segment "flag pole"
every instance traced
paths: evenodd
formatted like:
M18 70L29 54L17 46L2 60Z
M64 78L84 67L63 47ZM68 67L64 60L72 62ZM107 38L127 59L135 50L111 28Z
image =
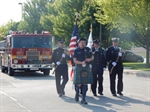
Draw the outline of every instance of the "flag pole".
M75 24L74 28L70 42L69 48L70 54L71 58L72 57L74 50L77 46L78 32L78 27L77 27L79 19L79 13L75 13ZM74 65L73 58L70 62L70 63L72 67L70 74L70 77L73 82L73 77L74 71L73 67Z
M80 16L78 12L76 12L75 15L75 21L76 23L75 24L77 25L79 20L79 16Z

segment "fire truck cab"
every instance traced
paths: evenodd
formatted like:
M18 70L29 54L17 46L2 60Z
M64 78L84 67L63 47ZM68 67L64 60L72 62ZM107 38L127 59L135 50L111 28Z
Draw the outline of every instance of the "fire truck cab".
M44 73L44 75L49 75L50 71L53 67L52 60L51 62L52 56L52 38L51 34L47 33L37 34L29 34L15 33L17 34L12 34L7 36L4 41L4 48L3 52L0 57L1 72L8 72L8 74L12 77L17 70L31 71L40 71Z

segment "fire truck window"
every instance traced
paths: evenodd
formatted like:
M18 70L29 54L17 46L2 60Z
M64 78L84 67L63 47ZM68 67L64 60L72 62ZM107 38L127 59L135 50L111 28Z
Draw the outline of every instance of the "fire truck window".
M34 47L41 48L50 48L51 46L51 41L50 37L35 37L34 39L33 37Z
M37 37L33 37L33 41L34 45L33 43L34 47L42 47L41 44L41 42L42 38L40 37L35 38Z
M12 46L15 48L21 48L19 47L24 48L51 48L51 43L52 45L51 40L51 38L49 37L44 37L46 36L42 37L32 36L34 37L14 37L12 41Z
M31 48L32 46L32 38L30 37L14 37L13 40L13 45L11 45L15 48Z
M32 43L30 39L30 42L29 39L23 39L21 42L22 47L24 48L28 48L32 47Z

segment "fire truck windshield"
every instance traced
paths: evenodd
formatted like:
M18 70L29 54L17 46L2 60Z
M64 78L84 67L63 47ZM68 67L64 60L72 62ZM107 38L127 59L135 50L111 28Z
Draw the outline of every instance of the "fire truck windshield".
M52 41L51 43L52 39L50 37L46 36L42 37L44 36L31 36L33 37L29 36L22 36L18 37L20 36L15 37L15 35L12 39L12 47L15 48L51 48L52 46Z

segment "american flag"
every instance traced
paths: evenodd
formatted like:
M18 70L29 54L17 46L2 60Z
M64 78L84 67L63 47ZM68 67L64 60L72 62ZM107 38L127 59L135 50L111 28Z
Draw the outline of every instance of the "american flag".
M78 34L78 28L77 23L74 27L74 28L70 42L69 49L70 54L72 57L74 50L75 50L77 46Z
M77 48L78 32L78 30L77 21L74 27L74 28L70 42L69 49L70 55L72 58L74 50ZM70 74L70 78L73 79L73 72L74 74L73 67ZM72 62L73 60L69 63L71 63L71 65L74 63Z

